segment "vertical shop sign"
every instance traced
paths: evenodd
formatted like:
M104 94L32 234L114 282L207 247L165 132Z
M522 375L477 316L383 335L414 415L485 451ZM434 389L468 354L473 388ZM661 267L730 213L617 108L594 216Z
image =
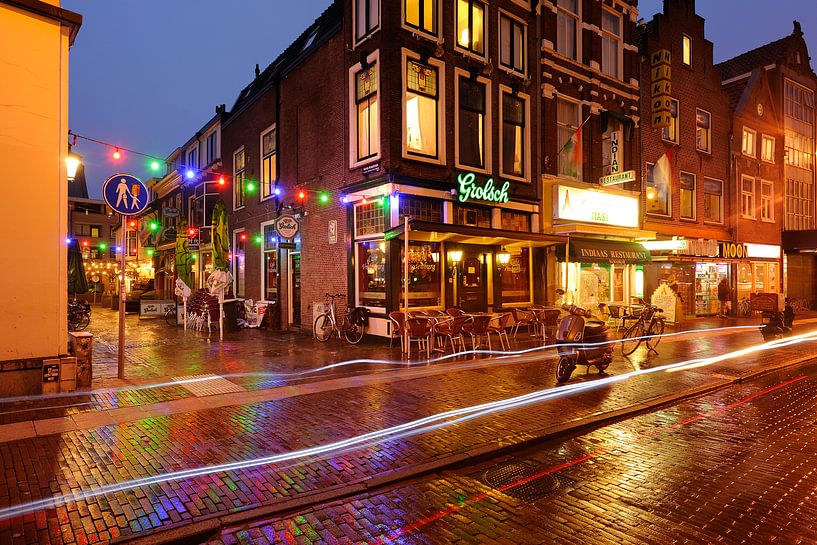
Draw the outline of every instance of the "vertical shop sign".
M328 223L328 244L337 244L337 220L330 220Z
M671 52L666 49L661 49L653 53L650 58L651 70L651 126L654 128L670 127L672 117L671 110Z

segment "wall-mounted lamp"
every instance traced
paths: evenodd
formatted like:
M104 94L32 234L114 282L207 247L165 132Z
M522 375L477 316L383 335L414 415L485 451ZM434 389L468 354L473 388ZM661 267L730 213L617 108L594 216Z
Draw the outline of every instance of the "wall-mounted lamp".
M448 256L449 254L449 259L455 264L460 262L462 258L462 251L460 250L451 250L453 251L449 251Z
M69 151L65 158L67 173L67 181L74 181L79 166L81 162L81 157L73 152Z
M431 252L431 258L434 263L438 263L439 261L439 252Z
M504 250L496 254L496 259L498 264L502 266L507 265L510 261L511 256L508 252L503 249Z

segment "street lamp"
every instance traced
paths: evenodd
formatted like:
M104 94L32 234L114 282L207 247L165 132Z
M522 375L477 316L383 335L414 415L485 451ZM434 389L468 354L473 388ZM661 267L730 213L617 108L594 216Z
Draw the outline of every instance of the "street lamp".
M75 179L78 168L81 163L81 156L74 153L69 150L65 160L67 172L67 178L69 182Z

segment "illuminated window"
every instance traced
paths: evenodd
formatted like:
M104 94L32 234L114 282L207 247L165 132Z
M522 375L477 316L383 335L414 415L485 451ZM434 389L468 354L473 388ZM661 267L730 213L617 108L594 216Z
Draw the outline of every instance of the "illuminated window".
M621 38L621 17L611 11L602 10L602 50L601 69L603 73L618 79L621 78L620 62Z
M748 156L752 157L756 157L756 144L755 146L756 138L756 131L745 127L744 126L742 136L742 153Z
M760 180L760 212L761 220L770 222L774 221L774 207L773 184L771 181Z
M507 68L521 73L525 73L525 43L526 29L525 25L505 14L500 14L500 64Z
M526 100L503 91L502 96L502 173L520 177L525 177L525 134Z
M375 156L379 151L379 130L377 64L357 73L356 78L357 129L357 160L363 160Z
M458 137L459 163L464 166L479 168L485 168L485 150L486 88L484 84L461 76L458 83L459 87L458 102Z
M274 225L271 223L263 226L263 230L264 268L262 276L263 284L263 299L268 302L276 302L278 299L278 273L277 242L277 234L275 230Z
M646 212L651 214L670 215L670 188L666 180L657 180L654 175L654 165L647 163L647 171Z
M571 156L575 158L581 155L566 153L568 141L575 135L580 123L580 104L559 98L557 101L557 132L559 155L559 175L581 178L581 173L582 165L570 159Z
M507 263L498 263L502 304L531 302L530 253L529 248L510 248L506 250L511 256Z
M684 65L691 66L691 37L683 34L682 43L682 61Z
M456 16L457 22L457 34L456 38L458 46L481 56L485 53L484 46L485 24L485 7L483 2L479 0L457 0Z
M275 127L262 134L261 139L262 165L261 163L262 198L266 198L273 195L274 188L278 179L277 150L277 132Z
M766 135L762 135L761 154L761 159L766 162L774 162L775 141L774 137Z
M680 176L680 217L684 219L695 219L696 184L695 175L681 171Z
M696 109L696 149L701 151L710 152L711 150L711 117L710 113L700 109Z
M357 0L355 5L356 27L356 38L360 39L371 33L379 27L379 0Z
M409 60L407 63L405 117L406 115L406 148L408 153L433 158L437 158L438 120L438 107L437 68Z
M358 304L362 306L386 307L386 244L382 239L358 243Z
M750 219L755 219L756 215L755 208L755 179L747 176L742 176L741 183L741 216Z
M573 60L577 60L577 42L579 14L578 9L578 0L558 0L557 23L557 39L556 48L558 53Z
M234 282L234 292L237 297L244 297L245 293L245 241L242 237L244 229L234 231L233 238L233 246L232 259Z
M704 194L704 222L722 223L723 219L722 209L723 201L723 185L721 181L704 178L703 186Z
M234 153L233 162L233 205L234 209L238 209L244 207L246 203L245 198L244 180L245 172L245 154L243 148Z
M437 16L438 0L405 0L405 23L409 26L416 29L430 34L437 35Z
M673 143L678 144L679 140L678 120L679 114L679 105L678 101L674 99L670 99L671 104L670 119L670 126L662 128L662 139Z

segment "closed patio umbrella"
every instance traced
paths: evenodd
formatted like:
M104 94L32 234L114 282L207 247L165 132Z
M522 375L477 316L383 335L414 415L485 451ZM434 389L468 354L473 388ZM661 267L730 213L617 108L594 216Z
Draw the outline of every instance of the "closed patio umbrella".
M67 268L68 292L75 295L80 294L85 294L88 290L88 285L84 267L82 254L76 241L72 241L68 249L67 264Z

